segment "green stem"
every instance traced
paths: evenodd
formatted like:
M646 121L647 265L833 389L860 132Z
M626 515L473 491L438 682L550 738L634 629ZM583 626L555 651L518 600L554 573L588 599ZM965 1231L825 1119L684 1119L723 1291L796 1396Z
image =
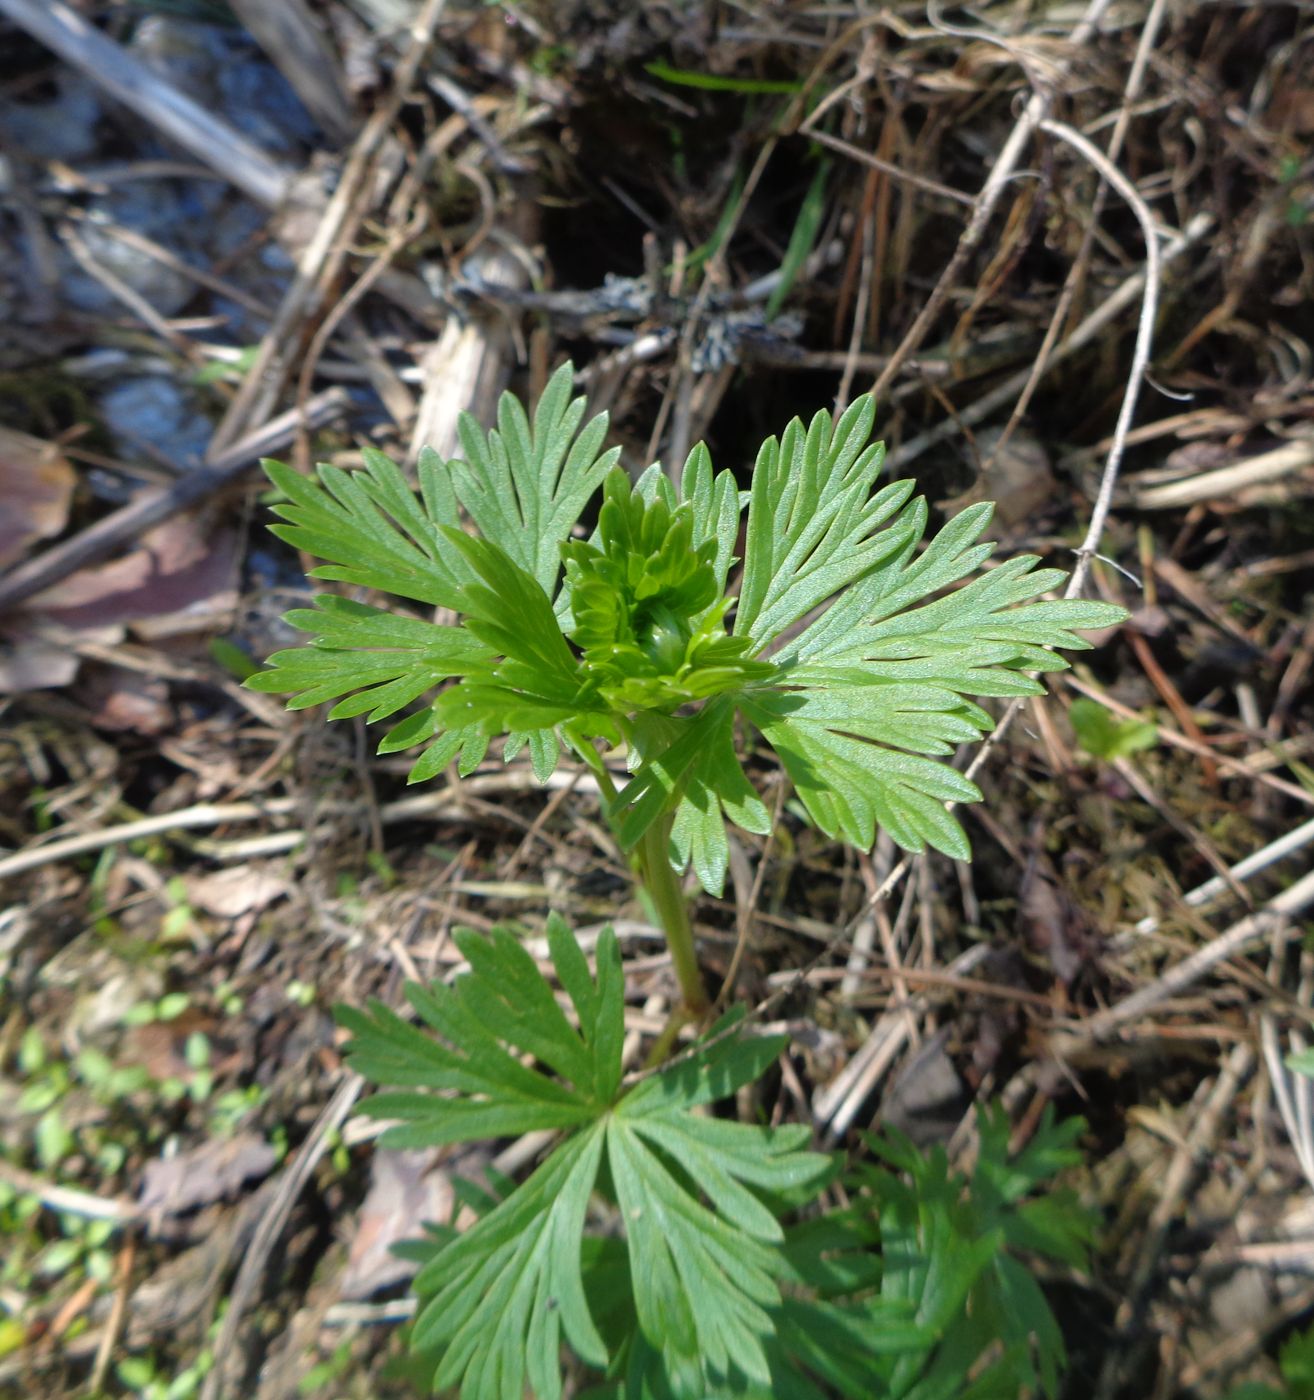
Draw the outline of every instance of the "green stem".
M686 1009L692 1018L700 1017L708 1010L709 1001L698 966L688 903L667 853L672 819L668 816L653 822L642 838L636 851L639 880L651 897L667 940Z

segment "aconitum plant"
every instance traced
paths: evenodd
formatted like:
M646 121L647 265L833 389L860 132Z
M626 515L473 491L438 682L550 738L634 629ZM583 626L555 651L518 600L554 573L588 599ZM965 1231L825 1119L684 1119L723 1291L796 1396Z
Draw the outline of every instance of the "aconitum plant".
M601 787L607 819L659 911L688 1007L706 1006L679 876L691 866L705 891L720 893L728 864L727 822L763 835L771 816L741 766L740 750L757 736L778 756L812 822L828 836L870 849L879 826L906 850L970 858L967 836L945 804L979 801L981 790L944 760L994 724L973 697L1041 694L1033 673L1066 668L1053 648L1087 648L1077 631L1113 625L1125 611L1102 601L1039 600L1065 577L1024 555L978 573L995 548L979 540L993 509L987 502L964 510L924 545L929 508L907 479L875 489L885 450L869 441L875 409L868 395L833 422L825 411L762 445L747 492L698 445L686 461L677 486L654 464L633 483L605 444L605 414L580 427L585 408L566 365L552 377L531 422L514 396L503 395L494 432L465 417L459 430L465 461L420 454L417 493L384 454L366 447L361 473L321 466L317 482L273 461L265 469L286 497L276 535L326 562L312 577L354 584L457 615L452 624L326 594L286 619L312 636L311 646L276 653L250 686L290 694L295 709L335 700L329 718L391 719L427 697L384 735L380 753L420 748L409 781L433 779L453 763L468 776L498 739L507 761L527 749L536 775L546 781L564 750L588 765ZM623 752L629 777L617 788L603 751ZM600 494L596 524L587 535L580 519Z
M928 508L909 480L878 487L884 447L869 443L875 405L864 397L835 422L824 412L763 445L746 491L698 445L674 483L656 464L632 481L605 445L606 416L587 422L567 365L552 377L531 421L513 396L502 397L495 431L462 420L462 461L421 454L417 491L382 453L365 448L362 472L321 467L316 481L271 461L281 538L325 562L312 576L411 600L404 613L327 593L287 617L311 645L277 653L249 686L292 695L295 709L335 701L328 716L392 720L379 752L419 749L409 780L471 774L497 742L506 761L525 751L544 782L566 752L596 776L606 819L662 920L687 1017L705 1021L708 1004L681 880L691 866L703 890L720 892L728 864L727 822L763 835L772 820L740 757L759 743L776 754L809 819L826 835L867 849L881 827L903 848L969 858L968 840L948 805L981 799L980 790L945 760L993 727L977 698L1040 694L1034 674L1067 666L1054 650L1087 647L1079 632L1120 622L1124 610L1101 602L1044 599L1065 577L1026 555L987 568L989 504L968 508L925 542ZM904 1143L877 1147L899 1172L850 1176L848 1208L820 1215L814 1205L840 1164L808 1149L809 1128L735 1122L706 1112L767 1072L785 1041L748 1034L738 1007L672 1059L669 1036L637 1079L622 1076L624 977L615 935L598 938L592 967L573 934L554 914L546 928L557 992L510 928L456 935L470 968L451 984L406 989L417 1026L382 1005L340 1011L355 1068L388 1086L365 1106L393 1123L383 1141L412 1147L555 1130L557 1144L524 1182L480 1200L481 1218L463 1234L438 1224L417 1247L419 1312L412 1337L438 1390L456 1386L467 1400L554 1400L563 1393L563 1345L617 1397L951 1397L1055 1388L1063 1342L1043 1297L1011 1246L1079 1264L1087 1225L1080 1210L1024 1199L1070 1159L1074 1127L1044 1129L1028 1155L1009 1160L1006 1125L983 1119L981 1159L967 1195L939 1157L924 1161Z

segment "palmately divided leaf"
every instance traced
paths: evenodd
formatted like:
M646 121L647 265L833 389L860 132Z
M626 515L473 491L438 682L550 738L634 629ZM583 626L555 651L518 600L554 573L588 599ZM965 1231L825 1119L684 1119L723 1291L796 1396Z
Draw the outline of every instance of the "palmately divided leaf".
M785 628L868 572L875 564L903 545L912 528L873 534L908 499L912 483L899 483L872 496L871 490L883 461L883 444L867 446L875 410L868 395L851 406L833 427L828 413L818 412L805 432L800 421L791 422L779 442L770 438L758 454L750 492L743 579L734 626L735 636L750 636L759 647L766 647Z
M366 470L354 474L329 466L319 467L317 482L274 460L261 463L270 479L289 499L272 507L288 524L271 527L273 533L298 549L332 563L313 570L313 577L343 581L439 606L451 606L453 589L460 576L446 556L438 530L443 524L459 524L459 517L434 519L420 510L413 493L396 466L381 453L367 447L362 453Z
M564 984L583 1000L580 1031L570 1025L533 960L511 931L499 925L487 939L466 930L455 935L472 968L451 986L407 984L407 998L436 1039L375 1002L369 1014L343 1006L338 1018L354 1034L346 1053L359 1072L378 1083L412 1087L426 1091L381 1093L370 1101L372 1111L405 1124L391 1129L384 1139L393 1146L433 1145L586 1124L606 1108L618 1080L617 1021L623 1022L623 989L617 974L619 954L610 929L599 937L598 962L604 969L595 988L563 942L558 920L550 926L554 956L566 959ZM522 1061L525 1053L546 1065L556 1076Z
M574 934L554 915L547 926L548 951L571 1016L511 929L498 926L486 937L464 929L455 935L470 968L450 985L406 987L419 1027L375 1003L366 1012L339 1007L338 1017L352 1035L346 1054L357 1071L392 1088L365 1101L365 1111L392 1120L384 1145L434 1145L556 1127L567 1135L532 1175L463 1234L439 1230L415 1285L422 1302L413 1344L443 1350L435 1384L456 1386L473 1400L522 1400L527 1383L540 1398L560 1395L559 1343L563 1337L591 1365L606 1367L608 1353L586 1299L580 1265L590 1200L601 1178L612 1185L624 1232L631 1311L671 1371L690 1381L682 1393L702 1400L726 1377L769 1379L766 1354L781 1296L777 1278L791 1271L780 1250L784 1237L772 1201L809 1201L835 1168L830 1158L807 1151L807 1126L750 1127L697 1112L755 1080L782 1049L783 1038L737 1035L742 1008L723 1017L698 1047L626 1090L621 1084L625 987L618 946L610 929L599 935L593 974Z
M851 719L827 717L828 705L815 703L817 697L784 692L757 694L745 703L745 711L783 762L810 816L825 833L864 848L871 846L878 825L906 850L921 851L929 845L959 859L969 859L970 852L964 832L943 803L979 800L980 793L975 784L945 764L855 736L865 725L859 707L854 705ZM938 711L928 708L928 729L956 722L971 723L967 711Z
M1029 601L1056 587L1066 576L1059 570L1036 570L1037 556L1019 556L992 569L966 585L931 602L924 601L974 571L989 558L995 546L976 542L994 510L987 502L968 508L946 525L919 556L911 548L924 530L926 504L918 499L904 513L917 527L908 544L861 579L775 656L780 663L800 662L807 666L868 666L868 674L892 680L930 680L967 695L1037 693L1039 688L1015 671L1065 669L1067 663L1045 648L1088 649L1090 645L1075 630L1107 627L1125 618L1125 610L1109 604L1080 600Z
M1121 608L1076 600L1030 602L1063 581L1059 570L1037 570L1035 556L1017 558L938 598L989 559L994 545L977 543L993 508L986 504L964 510L917 553L928 515L924 499L905 504L912 483L899 483L867 498L876 470L861 449L871 418L854 406L831 434L820 417L806 433L793 424L778 449L769 443L758 465L750 511L744 583L734 631L749 634L779 667L775 681L747 687L739 706L779 755L813 821L830 836L868 847L878 826L908 851L932 847L961 860L971 856L964 831L943 804L979 800L980 790L947 766L930 761L989 731L994 721L968 697L1033 695L1042 689L1026 672L1062 669L1068 664L1048 648L1089 646L1073 629L1109 626L1126 616ZM775 635L834 598L798 635L776 646ZM799 504L806 499L818 507L810 516Z
M669 1369L677 1374L698 1365L710 1379L738 1373L762 1382L770 1378L764 1347L774 1330L767 1309L779 1300L779 1290L772 1276L774 1252L703 1206L651 1147L627 1124L613 1122L608 1132L608 1158L627 1235L639 1325L650 1343L661 1351Z
M725 1097L757 1076L782 1045L777 1037L749 1040L720 1038L737 1020L736 1014L711 1031L708 1046L640 1084L613 1112L608 1132L608 1158L628 1241L639 1326L650 1344L662 1354L670 1375L701 1375L700 1395L716 1393L716 1383L733 1376L765 1382L770 1374L765 1351L774 1331L770 1310L779 1304L781 1226L753 1189L780 1194L819 1184L831 1171L830 1159L804 1150L811 1132L800 1124L773 1130L690 1114L690 1108ZM697 1198L705 1193L711 1208Z
M284 619L297 628L314 633L313 646L277 652L269 660L269 668L250 677L248 689L295 694L288 708L302 708L346 695L330 712L333 719L369 712L371 722L392 715L420 695L487 662L494 653L465 629L438 625L330 595L318 596L315 609L292 610Z
M600 414L579 432L585 409L584 398L570 399L574 370L568 364L555 371L538 403L532 425L516 397L505 393L499 401L497 430L486 433L470 415L462 415L458 430L466 461L451 464L456 493L483 538L496 545L536 580L545 593L552 597L561 564L561 546L568 538L582 511L620 455L618 447L602 453L608 418Z

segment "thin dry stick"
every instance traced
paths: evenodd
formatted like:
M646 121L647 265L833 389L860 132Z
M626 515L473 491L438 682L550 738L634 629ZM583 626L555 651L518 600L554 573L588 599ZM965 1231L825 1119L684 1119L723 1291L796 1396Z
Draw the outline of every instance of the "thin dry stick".
M873 385L872 394L879 398L885 393L907 358L920 347L957 280L961 269L983 239L996 206L1034 132L1048 115L1052 102L1052 90L1038 88L1033 93L991 170L973 208L972 214L954 252L921 311ZM1067 42L1073 50L1084 45L1093 35L1112 0L1092 0ZM1061 64L1054 80L1057 84L1066 73L1068 64Z
M1281 931L1314 902L1314 869L1267 902L1261 910L1239 921L1191 955L1171 967L1152 983L1068 1030L1055 1035L1056 1051L1061 1056L1076 1044L1095 1043L1108 1038L1164 1001L1186 990L1223 962L1238 954L1252 943L1272 933Z
M1102 176L1092 202L1089 220L1078 253L1071 266L1028 378L999 439L994 445L990 456L996 460L1026 412L1035 391L1051 364L1050 357L1083 276L1094 242L1108 187ZM1110 163L1117 163L1130 121L1134 103L1140 91L1150 54L1154 47L1166 8L1166 0L1154 0L1143 29L1123 93L1123 98L1106 153Z
M222 1400L225 1363L232 1351L246 1306L257 1286L269 1255L276 1245L294 1205L315 1167L328 1148L332 1133L342 1126L365 1086L364 1078L349 1070L342 1083L322 1112L292 1161L285 1169L248 1245L229 1297L229 1305L214 1347L214 1364L202 1387L201 1400Z
M1166 484L1134 490L1134 502L1139 509L1176 509L1202 501L1231 498L1244 489L1274 482L1314 466L1314 437L1296 437L1279 447L1233 464Z
M1246 761L1236 759L1224 753L1213 751L1166 725L1160 724L1155 727L1158 741L1202 757L1209 757L1225 771L1269 788L1305 806L1314 806L1314 795L1298 785L1276 777ZM1143 718L1133 709L1098 687L1068 672L1061 677L1068 688L1099 703L1124 719L1136 720Z
M265 0L229 0L239 20L291 84L313 117L336 145L347 141L356 125L347 94L345 79L336 55L305 0L281 0L274 5Z
M1157 231L1150 210L1128 178L1090 141L1066 124L1045 120L1039 123L1040 129L1074 147L1128 203L1140 224L1146 245L1145 289L1130 373L1087 534L1078 551L1078 562L1064 595L1070 599L1079 593L1094 558L1111 505L1118 475L1141 386L1149 362L1161 280L1161 257Z
M1116 1315L1115 1326L1124 1330L1144 1315L1145 1292L1173 1220L1177 1214L1194 1170L1217 1138L1225 1116L1252 1065L1254 1056L1248 1043L1234 1047L1200 1109L1186 1140L1177 1147L1164 1177L1162 1191L1152 1211L1124 1299ZM1119 1382L1137 1350L1124 1345L1109 1349L1095 1391L1096 1400L1108 1400L1119 1389Z
M116 1228L127 1226L139 1218L139 1211L135 1203L126 1199L98 1196L74 1188L51 1183L0 1158L0 1181L21 1194L34 1197L50 1210L89 1219L108 1222Z
M817 108L799 129L801 134L805 134L812 140L857 162L868 166L890 177L933 196L971 207L976 203L973 197L953 188L919 175L821 130L816 129L815 123L821 115L821 109Z
M259 802L205 804L30 846L0 859L0 879L9 878L38 867L146 837L255 821L263 818L300 813L305 805L297 798L277 798ZM553 774L546 784L540 784L529 770L512 769L463 780L459 796L446 789L400 798L381 807L378 815L384 825L427 817L435 819L463 815L462 797L484 792L533 791L570 784L580 791L598 792L597 781L591 775ZM357 801L332 801L318 806L317 812L326 815L353 813L360 809ZM278 849L286 849L304 839L304 831L278 832Z
M1314 819L1311 819L1228 868L1228 879L1214 877L1183 895L1179 902L1187 908L1198 909L1205 907L1225 893L1233 884L1247 879L1314 841ZM1115 941L1115 947L1156 932L1163 921L1157 916L1148 916L1139 921L1128 934Z
M899 445L899 463L906 466L937 444L986 419L997 410L1009 404L1025 386L1031 371L1023 369L957 412L956 419L948 419ZM1144 272L1138 272L1124 283L1081 322L1052 355L1049 364L1050 369L1068 359L1095 341L1130 304L1144 293ZM1199 213L1162 249L1162 265L1167 266L1196 244L1213 228L1214 220L1209 214Z
M818 1128L825 1127L825 1141L834 1143L848 1130L862 1105L910 1038L914 1013L923 1013L930 1005L929 993L922 993L887 1010L876 1023L867 1039L840 1073L814 1097L813 1119ZM944 972L933 977L911 973L907 980L927 982L933 986L956 982L976 969L989 953L985 944L976 944L957 957Z
M1161 283L1161 258L1158 236L1150 211L1130 181L1092 143L1065 124L1043 120L1036 123L1040 129L1068 143L1084 156L1128 203L1139 221L1146 244L1146 263L1143 294L1132 363L1088 529L1077 554L1077 562L1063 595L1070 600L1079 594L1098 550L1098 546L1112 502L1128 435L1151 351ZM1007 732L1025 702L1021 697L1010 702L994 731L982 742L965 773L972 779Z
M122 1247L117 1257L115 1289L109 1316L100 1337L88 1382L88 1393L95 1395L103 1393L104 1381L118 1345L127 1318L136 1248L136 1240L130 1237Z
M1309 1129L1311 1085L1308 1077L1298 1073L1288 1074L1279 1040L1276 1021L1271 1014L1264 1013L1260 1021L1262 1050L1270 1081L1282 1120L1297 1156L1297 1160L1308 1183L1314 1188L1314 1146Z
M343 320L387 271L399 253L420 234L428 220L428 211L422 206L403 227L391 231L384 246L355 283L341 298L324 318L306 350L296 389L296 401L298 405L308 401L314 376L330 340ZM309 445L302 433L297 448L298 456L308 455Z
M748 935L759 900L788 788L788 784L782 781L778 785L771 826L765 838L747 901L737 916L736 945L720 991L714 1004L714 1010L719 1012L734 989L742 959L747 946Z
M99 283L153 333L176 351L191 361L193 368L199 368L204 362L204 354L194 342L171 326L166 318L142 295L99 261L79 235L72 221L66 220L59 225L60 237L69 252L86 273Z
M852 325L847 349L845 365L835 400L834 413L837 418L848 404L868 311L875 271L876 214L874 208L867 208L862 227L862 262L857 296L854 304Z

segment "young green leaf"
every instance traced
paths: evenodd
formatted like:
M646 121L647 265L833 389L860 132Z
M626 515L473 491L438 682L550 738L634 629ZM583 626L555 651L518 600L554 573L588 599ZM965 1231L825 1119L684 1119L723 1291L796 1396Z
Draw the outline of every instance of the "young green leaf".
M588 1302L580 1263L591 1198L609 1182L623 1232L631 1313L670 1376L689 1379L683 1394L701 1398L730 1377L770 1379L767 1351L781 1297L778 1278L788 1272L774 1200L809 1199L833 1171L829 1158L807 1151L808 1128L747 1126L699 1114L697 1109L734 1094L775 1060L782 1041L732 1035L741 1013L732 1013L710 1032L707 1043L626 1091L620 1086L625 1007L619 949L610 929L598 938L595 977L572 933L554 916L547 931L552 964L574 1015L569 1018L537 966L510 930L498 926L488 938L463 930L456 938L471 967L450 986L407 987L408 1000L427 1031L376 1003L366 1012L340 1007L338 1017L353 1035L346 1052L354 1069L395 1088L365 1100L365 1111L390 1120L385 1146L434 1145L555 1128L566 1135L536 1171L465 1233L438 1232L415 1284L423 1303L413 1335L415 1347L442 1351L434 1382L480 1400L522 1400L526 1383L543 1398L561 1394L557 1349L562 1337L589 1364L605 1368L609 1351Z
M1117 717L1097 701L1081 696L1074 700L1069 711L1069 718L1081 748L1095 757L1110 760L1126 757L1136 752L1154 747L1158 740L1158 730L1153 722L1145 719L1125 719Z
M607 430L607 415L596 416L580 431L585 405L584 398L570 399L574 369L568 363L554 373L536 407L532 426L515 396L504 394L499 401L497 430L485 433L469 415L462 415L458 431L466 460L449 463L456 496L485 540L498 546L551 596L561 565L561 547L619 455L619 448L601 451Z
M860 1166L849 1183L855 1194L865 1188L879 1216L884 1272L879 1295L913 1305L916 1321L936 1334L937 1344L917 1355L910 1352L893 1358L884 1393L907 1400L957 1400L960 1395L1015 1395L1037 1391L1055 1397L1066 1357L1062 1335L1045 1295L1018 1253L1039 1255L1084 1268L1094 1224L1091 1215L1070 1193L1049 1189L1054 1175L1079 1160L1073 1144L1085 1126L1079 1119L1057 1126L1048 1112L1030 1142L1017 1155L1009 1152L1010 1125L1002 1110L978 1113L980 1140L976 1169L967 1183L952 1176L942 1149L923 1155L898 1134L888 1133L868 1144L900 1174Z

